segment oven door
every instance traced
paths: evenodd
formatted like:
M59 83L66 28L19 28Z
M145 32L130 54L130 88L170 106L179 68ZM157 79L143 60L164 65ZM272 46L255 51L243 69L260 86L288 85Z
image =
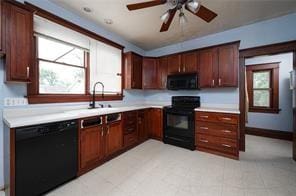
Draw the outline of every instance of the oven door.
M165 116L164 123L165 127L164 132L165 130L165 135L177 136L188 137L194 137L194 112L192 111L174 111L168 110L165 112Z

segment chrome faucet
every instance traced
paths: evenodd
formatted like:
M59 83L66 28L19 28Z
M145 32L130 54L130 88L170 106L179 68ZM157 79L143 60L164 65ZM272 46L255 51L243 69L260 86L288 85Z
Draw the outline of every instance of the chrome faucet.
M96 88L96 85L99 84L102 86L102 100L104 97L104 84L101 82L96 82L93 87L92 104L91 102L90 105L90 109L92 109L96 108L95 103L95 98L96 90L95 92ZM102 107L101 103L100 106Z

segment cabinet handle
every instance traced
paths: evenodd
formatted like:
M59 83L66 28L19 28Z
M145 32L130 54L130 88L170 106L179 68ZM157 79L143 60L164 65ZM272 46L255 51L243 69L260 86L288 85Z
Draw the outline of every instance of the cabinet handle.
M103 137L104 136L104 132L102 127L101 132L101 136Z
M230 118L229 118L223 117L222 120L227 120L228 121L232 119Z
M28 65L27 70L27 78L29 78L30 74L30 67Z
M81 120L81 122L80 126L83 130L84 126L83 127L84 120Z
M199 116L202 118L208 118L208 116Z
M200 127L200 129L208 130L208 127Z
M227 133L231 133L231 131L229 130L222 130L222 132Z
M187 66L183 65L183 72L186 72L186 67Z
M226 144L222 144L223 147L231 148L231 146Z
M221 86L221 78L219 78L219 86Z
M213 78L212 82L212 86L215 86L215 80Z
M208 140L200 140L201 142L208 143Z
M109 136L109 126L107 126L107 133Z
M179 67L178 72L181 72L181 68L179 64Z

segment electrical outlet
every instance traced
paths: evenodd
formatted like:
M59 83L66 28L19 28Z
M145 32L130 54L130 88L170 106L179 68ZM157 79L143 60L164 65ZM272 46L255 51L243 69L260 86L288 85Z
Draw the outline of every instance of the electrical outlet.
M13 106L17 106L28 105L28 101L27 98L4 98L4 106L6 107Z

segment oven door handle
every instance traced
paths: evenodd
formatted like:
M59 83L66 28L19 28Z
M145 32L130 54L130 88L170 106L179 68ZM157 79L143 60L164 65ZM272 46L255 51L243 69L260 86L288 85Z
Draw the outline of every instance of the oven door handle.
M184 116L184 115L188 116L193 115L193 112L174 112L166 111L166 115L167 114L177 115L182 116L180 115Z

